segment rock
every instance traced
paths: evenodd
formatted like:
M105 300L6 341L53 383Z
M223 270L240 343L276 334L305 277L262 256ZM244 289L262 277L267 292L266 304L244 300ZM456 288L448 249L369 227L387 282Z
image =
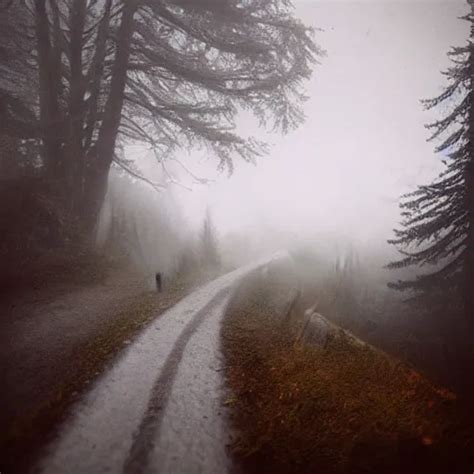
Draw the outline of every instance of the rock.
M300 288L292 288L290 293L282 293L285 303L283 307L280 311L283 317L282 322L291 329L297 324L301 314L299 310L301 294Z
M328 321L322 316L311 309L305 311L304 316L304 323L296 342L302 345L309 345L321 347L325 347L333 332L332 327Z

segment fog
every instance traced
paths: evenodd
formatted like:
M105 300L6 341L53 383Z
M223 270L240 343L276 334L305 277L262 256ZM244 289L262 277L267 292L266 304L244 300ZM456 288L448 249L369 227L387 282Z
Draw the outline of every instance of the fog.
M82 472L135 472L206 473L245 472L306 473L470 472L474 461L474 420L472 416L474 351L474 206L472 125L474 118L474 0L0 0L0 371L4 388L0 393L0 472Z
M253 163L235 160L233 173L218 170L218 160L206 149L193 148L162 155L138 145L127 145L124 155L149 182L131 180L118 171L113 175L98 239L105 242L111 208L119 209L127 222L133 223L128 240L129 254L150 277L156 269L172 275L183 255L196 252L205 214L210 211L222 259L226 268L233 268L282 249L294 252L309 251L323 259L326 271L355 254L358 262L357 272L374 291L386 293L386 284L397 279L397 272L385 270L385 266L398 258L398 250L387 242L400 222L399 197L430 181L442 170L442 156L435 154L426 125L445 113L442 106L431 112L424 110L420 100L438 95L445 84L441 73L449 64L446 54L452 46L462 44L468 33L467 24L458 19L468 11L464 1L397 1L332 2L302 0L295 2L297 15L315 28L316 40L325 50L306 89L305 123L296 130L282 136L260 127L255 117L242 111L237 123L237 132L243 137L255 137L268 143L268 153ZM320 266L320 277L327 275Z
M112 175L108 198L103 210L99 238L101 245L106 239L112 208L117 209L134 228L128 238L131 257L151 276L157 267L167 274L173 273L182 255L196 248L205 213L209 210L216 228L221 255L227 267L235 267L281 249L295 250L308 249L333 262L355 252L368 275L373 274L381 289L398 274L382 269L388 262L397 259L397 250L387 242L400 220L399 197L420 184L429 182L440 172L442 156L434 154L434 144L426 141L430 134L423 126L443 114L443 110L425 111L419 100L436 96L445 84L440 72L448 67L447 52L451 46L462 44L468 32L467 25L457 19L467 12L464 1L387 1L335 2L301 0L294 3L298 16L315 28L316 40L325 50L306 89L306 122L296 130L282 136L261 128L253 116L241 112L237 127L238 134L255 137L268 143L268 153L253 164L235 160L233 174L217 170L217 159L205 149L190 149L163 156L138 145L125 147L125 156L149 182L132 181L119 172Z
M97 235L97 245L103 249L108 244L116 245L120 240L121 250L126 252L130 258L149 278L151 288L154 284L153 276L157 268L165 275L173 274L178 266L179 259L184 247L188 246L189 232L182 215L181 209L172 191L160 192L150 186L140 186L135 183L131 184L128 176L115 170L110 179L107 198L102 209ZM163 176L155 176L156 182L164 185Z
M208 186L194 185L192 191L178 189L179 200L187 221L197 223L209 204L221 236L239 232L259 240L266 234L265 245L272 246L267 233L275 240L275 232L299 240L320 239L322 235L346 237L360 245L376 245L393 255L395 250L384 244L399 220L398 197L433 178L441 170L440 157L434 154L433 143L427 143L428 132L423 126L434 118L433 112L424 111L419 99L432 97L441 91L443 84L442 70L448 66L446 53L451 46L463 43L468 31L458 17L466 13L466 5L463 1L333 2L300 0L296 2L298 15L318 29L315 36L326 52L307 89L306 124L283 138L257 129L257 123L250 117L242 117L239 124L240 133L266 139L271 145L268 154L256 165L238 162L232 177L214 171L215 163L205 150L179 156L196 174L214 180ZM184 174L180 177L188 186L193 183Z

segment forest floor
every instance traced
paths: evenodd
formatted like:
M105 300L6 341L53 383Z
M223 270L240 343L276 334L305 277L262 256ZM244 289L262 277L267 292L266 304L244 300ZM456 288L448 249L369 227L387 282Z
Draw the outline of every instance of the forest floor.
M329 341L325 347L295 345L294 334L275 309L274 302L283 289L256 274L247 279L230 303L223 326L223 349L226 360L226 376L231 394L227 402L232 411L231 420L238 435L230 448L244 472L345 474L450 473L471 472L474 468L474 434L472 414L458 402L456 394L434 384L420 373L370 345L357 343L342 331L341 336Z
M38 452L54 433L55 428L64 417L71 405L111 362L115 355L146 325L188 293L192 284L178 280L166 285L163 292L150 291L142 275L122 269L104 265L77 265L72 272L53 269L53 278L34 278L27 286L19 284L2 294L0 305L0 372L2 380L0 395L0 472L24 472L35 461Z

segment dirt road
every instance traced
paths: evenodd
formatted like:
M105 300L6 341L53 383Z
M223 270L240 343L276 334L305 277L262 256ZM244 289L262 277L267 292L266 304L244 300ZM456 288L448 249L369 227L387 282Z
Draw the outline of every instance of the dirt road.
M150 291L142 277L124 271L112 275L101 284L95 284L88 287L76 286L61 294L47 291L2 303L0 307L0 371L2 382L0 394L0 467L3 472L23 472L35 457L38 450L65 413L67 408L102 371L120 349L130 343L134 334L156 316L175 303L183 296L185 289L175 286L160 295Z
M189 295L147 327L132 345L127 348L113 367L95 385L76 407L73 414L63 427L56 441L51 444L40 466L41 471L47 473L156 473L224 473L229 471L231 462L226 451L229 435L224 404L225 394L222 375L222 357L220 345L220 325L232 291L243 277L263 263L259 263L220 277Z

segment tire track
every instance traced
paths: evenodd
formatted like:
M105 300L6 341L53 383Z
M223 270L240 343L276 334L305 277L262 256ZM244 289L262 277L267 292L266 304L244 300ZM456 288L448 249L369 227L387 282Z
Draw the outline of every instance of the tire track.
M215 307L230 293L231 288L226 288L217 293L213 300L198 312L182 331L176 342L163 367L160 375L154 384L145 415L143 417L137 432L135 436L123 469L123 474L140 474L146 471L149 463L150 456L154 446L154 442L159 436L164 413L170 397L173 386L184 352L189 341L202 324L209 313Z

